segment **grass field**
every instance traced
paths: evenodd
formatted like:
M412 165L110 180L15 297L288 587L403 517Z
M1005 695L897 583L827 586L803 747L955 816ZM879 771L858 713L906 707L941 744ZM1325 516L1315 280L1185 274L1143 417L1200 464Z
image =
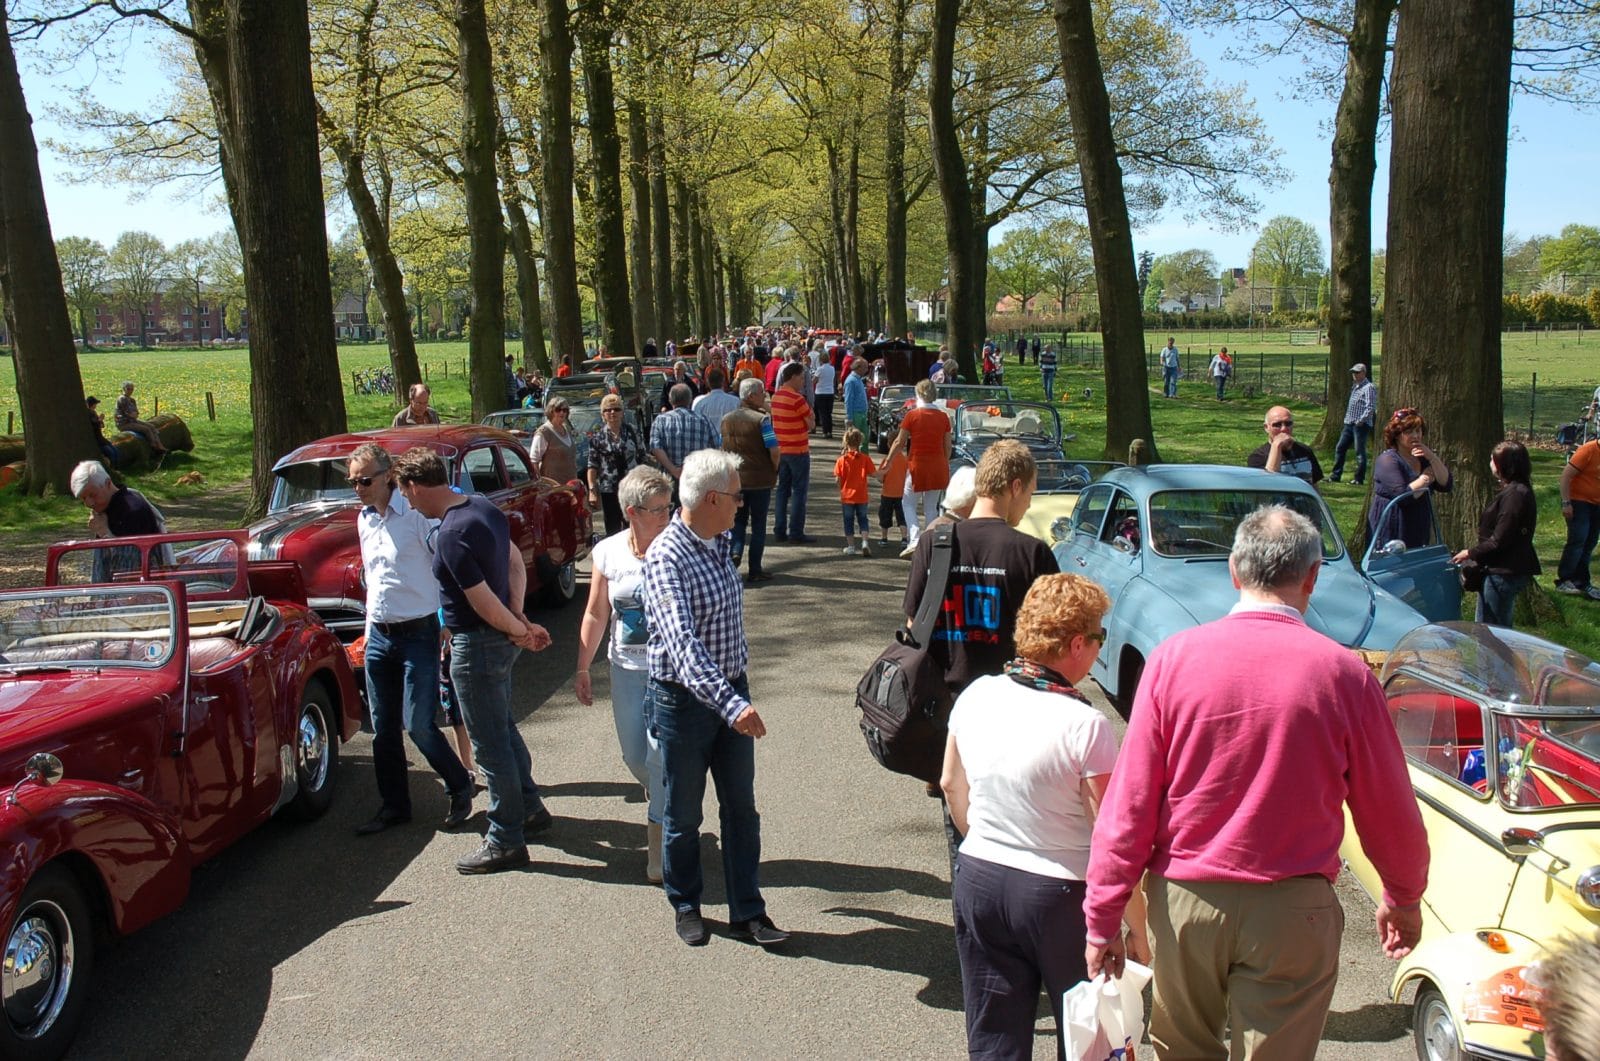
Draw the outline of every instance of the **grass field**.
M133 483L159 505L196 505L224 495L216 510L220 522L236 521L246 498L236 486L249 475L248 354L243 350L187 351L114 351L80 354L86 390L109 404L125 378L137 381L142 412L177 411L190 424L197 445L193 454L175 454L160 470L133 475ZM1304 437L1314 433L1323 411L1310 400L1265 395L1217 403L1207 381L1185 378L1177 401L1158 400L1159 380L1151 382L1156 441L1164 461L1238 463L1264 438L1260 427L1267 407L1282 401L1296 411ZM1533 373L1539 373L1540 408L1562 409L1561 419L1570 419L1600 380L1600 335L1571 333L1510 335L1505 345L1508 426L1516 427L1514 400L1519 380L1525 394ZM1263 360L1269 372L1282 372L1286 358L1295 357L1297 374L1324 371L1326 349L1289 345L1287 333L1177 332L1178 346L1199 358L1205 350L1224 344L1242 354L1239 384L1247 382L1252 358ZM1097 363L1065 364L1057 378L1065 430L1079 438L1066 446L1068 456L1097 457L1104 437L1103 380ZM462 368L468 350L464 342L422 344L418 354L427 367L435 405L447 419L466 420L471 407ZM0 531L74 531L82 524L83 510L67 498L34 499L0 491ZM1560 453L1534 450L1534 479L1541 517L1536 541L1550 585L1564 537L1556 490L1563 459ZM387 348L379 344L342 346L340 355L350 426L359 429L386 425L396 406L388 396L352 394L349 374L387 365ZM1540 627L1541 634L1600 659L1600 604L1551 594L1551 618ZM1364 519L1364 487L1329 483L1324 492L1347 537ZM1018 367L1013 359L1006 367L1007 381L1019 396L1043 397L1037 367ZM0 370L0 422L17 407L12 373ZM199 471L206 479L204 486L181 486L175 481L187 471ZM205 392L215 395L217 421L207 420ZM1165 334L1150 339L1164 345Z

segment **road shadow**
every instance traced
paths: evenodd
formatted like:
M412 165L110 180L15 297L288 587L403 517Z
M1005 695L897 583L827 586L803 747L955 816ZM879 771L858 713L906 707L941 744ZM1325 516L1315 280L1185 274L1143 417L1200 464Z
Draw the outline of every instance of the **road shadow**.
M1410 1007L1389 1003L1371 1003L1345 1012L1329 1012L1322 1037L1323 1041L1352 1043L1373 1043L1390 1042L1409 1037L1412 1029Z
M309 824L276 817L195 871L187 903L170 916L100 951L82 1028L71 1057L131 1059L130 1028L163 1028L159 1057L244 1058L252 1051L271 998L274 968L334 930L371 931L372 946L383 946L384 915L409 904L379 898L430 842L449 805L441 787L412 780L414 823L360 839L351 834L375 807L370 763L342 757L336 776L336 804L325 817Z
M809 958L844 966L859 966L909 975L925 981L915 994L918 1001L927 1007L958 1012L963 1009L960 973L952 926L946 921L932 921L871 908L833 907L823 910L825 914L874 923L873 927L835 933L804 932L795 934L783 947L772 949L774 954L787 958Z
M806 859L778 859L762 862L760 876L763 888L802 887L838 893L859 894L883 893L897 891L921 897L949 901L951 887L942 877L923 872L894 867L871 866Z

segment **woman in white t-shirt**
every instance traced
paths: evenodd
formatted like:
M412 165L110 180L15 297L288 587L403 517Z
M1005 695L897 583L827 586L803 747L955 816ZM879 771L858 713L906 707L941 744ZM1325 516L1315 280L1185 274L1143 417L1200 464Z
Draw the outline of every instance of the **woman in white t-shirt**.
M972 1056L1031 1057L1036 1005L1041 987L1046 991L1060 1030L1062 994L1085 978L1086 929L1082 909L1094 819L1118 752L1111 723L1074 688L1086 676L1103 643L1102 621L1111 604L1104 590L1086 577L1059 573L1035 580L1017 615L1015 634L1018 658L1007 664L1003 674L979 678L967 687L953 707L941 783L955 827L962 834L953 889L956 940L962 969L969 1049ZM1129 955L1149 961L1142 900L1137 889L1127 912Z
M833 438L833 411L836 389L835 385L836 371L831 361L823 359L814 370L814 381L815 413L817 425L828 439Z
M672 481L658 469L642 465L630 470L618 484L618 496L629 525L595 545L591 554L593 568L589 598L580 629L575 690L579 701L588 706L594 702L590 666L608 629L610 688L615 725L624 763L647 792L647 879L653 883L661 882L662 828L664 781L660 748L648 735L645 717L645 692L648 680L647 648L648 636L642 599L644 580L643 555L671 518Z

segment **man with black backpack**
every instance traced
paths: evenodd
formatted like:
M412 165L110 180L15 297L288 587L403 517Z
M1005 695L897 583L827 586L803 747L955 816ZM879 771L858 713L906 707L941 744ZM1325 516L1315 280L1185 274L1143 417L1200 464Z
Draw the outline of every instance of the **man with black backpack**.
M1060 571L1054 556L1042 541L1015 529L1029 508L1037 483L1037 463L1023 443L1004 439L986 449L976 468L976 498L970 516L955 525L947 582L929 640L928 652L942 669L952 702L975 678L999 673L1015 654L1014 627L1016 613L1037 576ZM909 626L914 620L929 586L936 542L931 534L919 541L903 601ZM946 814L946 828L952 859L961 839Z

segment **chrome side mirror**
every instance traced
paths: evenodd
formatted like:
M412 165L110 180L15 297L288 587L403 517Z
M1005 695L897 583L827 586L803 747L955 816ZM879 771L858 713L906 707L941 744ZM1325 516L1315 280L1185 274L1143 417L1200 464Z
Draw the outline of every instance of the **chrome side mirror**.
M1512 827L1503 831L1500 838L1502 845L1509 854L1516 856L1528 856L1542 849L1543 834L1536 830L1519 827Z
M1060 543L1071 537L1072 531L1071 516L1062 516L1055 519L1050 525L1050 533L1053 543Z
M51 753L41 752L31 756L26 763L24 776L14 785L7 797L6 802L9 806L17 806L17 794L24 784L32 782L48 787L54 785L64 777L64 767L60 759Z
M1395 539L1385 543L1374 552L1377 557L1393 557L1402 555L1407 551L1407 547L1403 540Z

